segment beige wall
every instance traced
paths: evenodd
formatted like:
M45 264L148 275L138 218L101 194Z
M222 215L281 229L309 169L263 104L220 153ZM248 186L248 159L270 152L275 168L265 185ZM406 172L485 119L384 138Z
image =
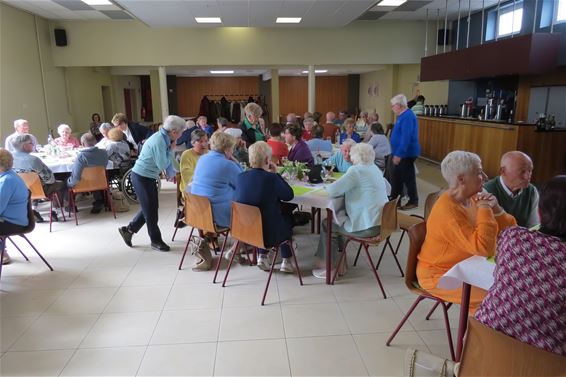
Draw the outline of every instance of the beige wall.
M113 75L111 76L113 91L113 99L114 109L112 113L118 112L125 113L124 89L131 89L135 90L135 101L134 99L135 108L132 108L133 120L139 120L141 112L141 85L139 76L119 76Z
M399 66L399 69L397 77L397 82L394 94L401 93L405 94L410 99L415 97L417 89L424 96L427 104L447 104L448 100L448 81L420 82L420 64L405 64Z
M378 71L362 74L360 76L360 109L370 112L376 111L380 117L380 122L384 125L392 121L392 115L389 103L393 91L394 77L394 73L395 67L392 65L388 65L383 69ZM369 90L372 95L367 94Z

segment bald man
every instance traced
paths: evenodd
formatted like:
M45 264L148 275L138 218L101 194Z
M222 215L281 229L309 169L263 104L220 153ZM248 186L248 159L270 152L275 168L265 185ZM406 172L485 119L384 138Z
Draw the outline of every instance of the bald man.
M529 228L540 224L538 209L539 195L537 189L530 182L533 168L533 164L531 158L523 152L517 151L511 151L504 154L501 159L500 168L500 175L487 182L484 187L488 192L493 194L497 199L501 207L508 213L514 216L518 225Z

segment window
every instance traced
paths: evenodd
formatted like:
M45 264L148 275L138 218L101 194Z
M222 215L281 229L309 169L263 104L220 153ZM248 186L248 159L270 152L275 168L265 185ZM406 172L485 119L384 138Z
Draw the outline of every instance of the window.
M559 0L558 2L556 14L556 22L562 22L566 21L566 0Z
M516 5L514 11L512 6L501 10L500 11L499 18L497 26L497 36L500 37L506 36L520 32L521 30L523 14L523 8L521 4L518 8Z

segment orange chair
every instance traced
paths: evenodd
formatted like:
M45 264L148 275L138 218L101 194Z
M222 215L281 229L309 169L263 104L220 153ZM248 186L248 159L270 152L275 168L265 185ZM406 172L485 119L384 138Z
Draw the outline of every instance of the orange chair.
M49 228L50 232L52 231L53 201L55 200L57 205L61 212L64 221L66 221L62 201L56 191L52 193L48 197L45 193L43 189L39 175L35 172L27 172L23 173L17 173L23 180L28 188L31 192L31 200L50 200L50 213Z
M249 245L259 249L268 249L264 244L261 210L257 207L235 202L232 202L231 225L231 235L237 242L235 250L238 250L241 244ZM264 305L270 282L280 246L285 243L289 245L297 271L301 287L303 284L302 278L292 243L290 240L286 240L272 247L275 251L268 278L261 302L262 307ZM230 260L222 285L224 288L236 253L234 252Z
M411 227L408 231L410 242L409 252L407 260L405 280L405 285L410 291L418 296L417 298L407 313L403 318L391 336L387 340L386 345L389 346L392 341L419 303L425 299L430 299L436 301L436 305L441 305L443 309L445 323L450 351L452 360L456 360L454 350L452 339L448 314L448 310L451 304L433 295L421 288L417 280L416 271L418 259L417 258L426 237L426 222L422 222Z
M105 166L96 166L92 167L85 167L82 172L80 180L75 186L69 189L69 215L72 208L76 222L78 226L78 219L76 213L75 194L80 193L96 191L104 191L105 198L113 213L115 220L116 218L116 214L111 200Z
M342 252L336 268L336 271L332 279L332 285L335 281L341 266L345 261L347 254L347 246L352 241L361 243L357 254L355 263L356 263L362 247L364 248L371 269L376 279L384 298L387 298L383 287L377 272L377 266L374 268L373 262L369 250L369 246L375 246L384 241L386 242L383 248L380 259L381 260L386 247L389 245L393 253L389 240L390 235L396 230L397 226L396 208L399 198L390 201L384 205L381 215L381 226L380 233L378 236L366 238L345 235L347 238ZM402 274L402 270L396 257L395 254L393 254L401 272Z
M29 261L28 257L24 253L10 237L15 236L19 236L25 239L28 243L42 260L48 267L53 272L53 268L47 261L39 252L26 236L26 234L30 233L34 230L35 226L35 218L32 207L31 191L28 192L28 225L20 232L16 233L4 234L0 227L0 241L1 239L4 246L0 252L0 262L4 258L6 242L9 238L10 241L22 255L27 261ZM2 263L0 263L0 278L2 271Z
M215 274L212 282L216 284L216 280L223 253L224 252L230 229L229 228L217 227L213 220L212 208L209 199L205 197L196 195L189 193L185 193L184 212L185 210L185 223L192 227L186 246L179 265L178 269L181 270L193 233L196 228L202 234L200 235L211 234L224 235L225 238L221 250L221 254L219 259L217 262Z

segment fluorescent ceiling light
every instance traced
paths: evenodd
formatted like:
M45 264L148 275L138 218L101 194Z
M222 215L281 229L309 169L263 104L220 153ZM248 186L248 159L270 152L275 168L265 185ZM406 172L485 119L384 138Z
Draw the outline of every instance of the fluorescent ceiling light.
M407 1L408 0L383 0L376 6L392 6L396 7L401 5Z
M232 74L235 72L232 70L211 70L210 73L213 74Z
M329 71L325 69L326 70L315 70L315 73L326 73ZM309 71L305 70L301 72L304 74L309 73L307 72Z
M83 0L81 1L89 5L112 5L112 3L108 0Z
M195 17L196 22L199 23L222 23L221 18L219 17Z
M300 23L302 19L301 17L279 17L276 19L276 23Z

